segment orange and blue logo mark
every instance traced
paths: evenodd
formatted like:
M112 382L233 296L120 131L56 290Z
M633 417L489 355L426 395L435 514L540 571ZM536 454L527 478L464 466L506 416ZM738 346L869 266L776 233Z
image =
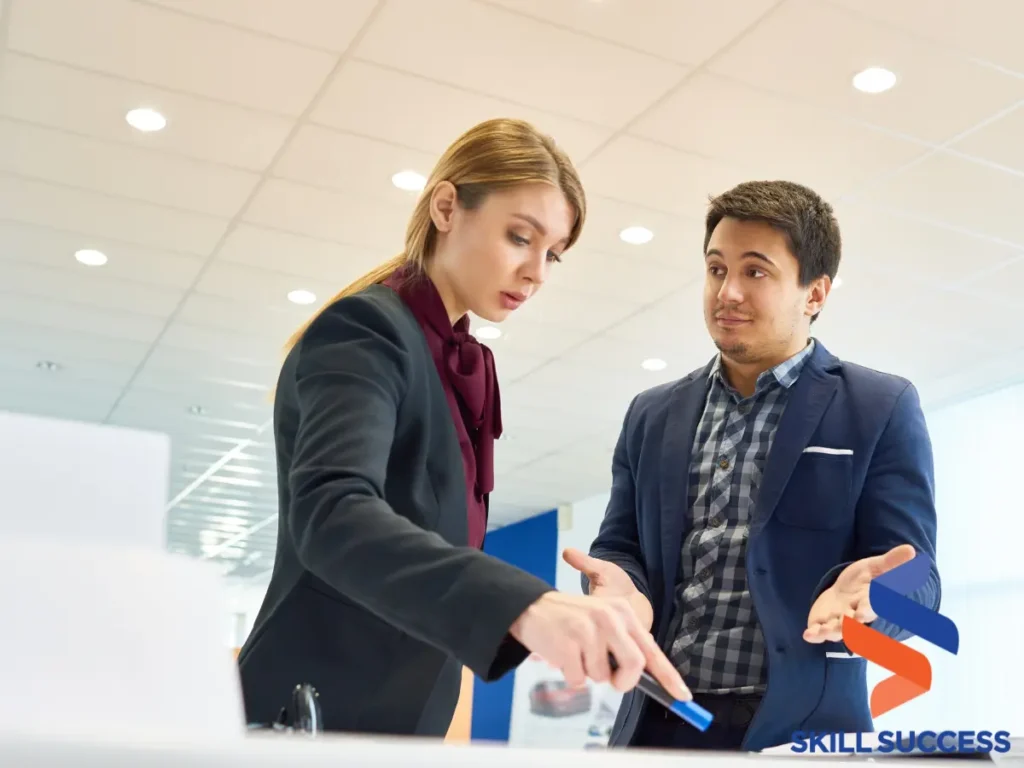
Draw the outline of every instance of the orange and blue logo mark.
M870 708L872 717L876 718L928 692L932 684L932 667L927 657L918 651L847 616L842 623L843 640L849 651L877 664L894 674L881 682L871 691ZM951 619L912 600L907 595L925 584L929 576L931 563L929 557L918 554L914 559L874 579L869 588L869 597L872 609L877 616L950 653L957 654L959 649L959 635L957 627Z

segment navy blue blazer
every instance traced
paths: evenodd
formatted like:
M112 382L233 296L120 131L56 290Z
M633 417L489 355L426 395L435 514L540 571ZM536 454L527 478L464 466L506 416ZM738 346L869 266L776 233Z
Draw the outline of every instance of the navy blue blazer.
M802 637L813 601L849 563L908 543L934 563L927 584L909 597L937 611L940 600L940 579L935 565L936 521L932 448L916 388L904 379L838 360L819 342L792 390L765 469L750 532L746 562L749 587L765 639L769 667L767 689L745 739L744 748L752 751L790 742L794 731L872 732L865 659L848 655L842 643L809 644ZM643 392L630 405L614 454L611 499L590 555L622 566L654 608L653 635L666 650L683 542L692 520L688 504L688 471L691 449L710 383L710 365L684 378ZM648 697L635 691L625 696L611 735L611 745L629 745ZM900 641L910 635L879 618L871 626Z

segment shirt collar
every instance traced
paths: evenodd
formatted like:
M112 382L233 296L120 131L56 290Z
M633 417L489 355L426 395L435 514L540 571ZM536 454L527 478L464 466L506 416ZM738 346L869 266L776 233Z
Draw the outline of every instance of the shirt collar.
M758 377L755 390L760 392L773 381L787 389L795 383L814 350L815 344L814 339L810 339L803 349L788 359L761 373ZM729 385L722 371L722 357L720 352L714 360L709 373L710 378L716 378L728 387Z

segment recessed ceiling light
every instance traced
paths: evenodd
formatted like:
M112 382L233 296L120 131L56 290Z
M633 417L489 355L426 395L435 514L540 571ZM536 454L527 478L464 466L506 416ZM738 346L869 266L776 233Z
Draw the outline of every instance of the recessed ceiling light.
M200 416L205 414L205 409L200 405L191 405L188 410L189 413L193 415Z
M624 229L620 233L620 238L627 243L636 245L645 244L651 241L654 235L649 229L639 226L631 226Z
M154 132L159 131L166 127L167 122L165 117L161 113L149 108L139 108L129 111L126 115L126 121L134 128L143 132Z
M835 289L840 287L844 284L842 278L837 276L832 282L832 288Z
M54 372L59 371L61 367L58 363L51 361L44 360L38 362L36 367L43 371L50 372Z
M501 329L491 326L486 326L479 328L474 332L478 339L491 340L499 338L502 334Z
M897 79L895 74L890 70L879 67L870 67L856 74L853 78L853 86L859 91L870 94L877 94L891 89L896 83Z
M103 253L97 250L89 249L82 249L75 252L75 257L78 262L84 265L92 267L104 266L108 261L108 257Z
M288 300L295 304L306 305L311 304L317 300L315 294L307 290L297 289L289 292L287 296Z
M392 183L398 188L404 191L419 192L424 189L426 182L426 178L417 172L410 170L404 170L397 173L392 176Z
M642 368L648 371L659 371L664 370L667 366L667 362L658 358L645 359L641 364Z

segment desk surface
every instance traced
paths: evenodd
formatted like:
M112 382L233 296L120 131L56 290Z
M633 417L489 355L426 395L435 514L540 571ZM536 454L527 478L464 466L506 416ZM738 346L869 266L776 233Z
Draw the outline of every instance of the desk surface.
M526 761L531 768L565 768L585 762L587 768L624 768L628 766L679 766L681 761L717 768L750 768L750 762L794 762L803 766L835 765L835 759L857 759L848 755L821 756L741 755L698 753L661 753L620 750L596 750L586 751L510 748L504 745L458 745L414 740L349 737L328 737L315 739L281 734L265 734L218 741L184 741L176 737L151 735L147 740L127 738L118 742L77 739L40 739L22 735L0 733L0 764L6 768L101 768L222 768L244 765L248 768L361 768L480 768L520 768ZM879 758L875 760L899 759L901 764L926 762L935 758ZM996 762L1003 756L993 755Z

